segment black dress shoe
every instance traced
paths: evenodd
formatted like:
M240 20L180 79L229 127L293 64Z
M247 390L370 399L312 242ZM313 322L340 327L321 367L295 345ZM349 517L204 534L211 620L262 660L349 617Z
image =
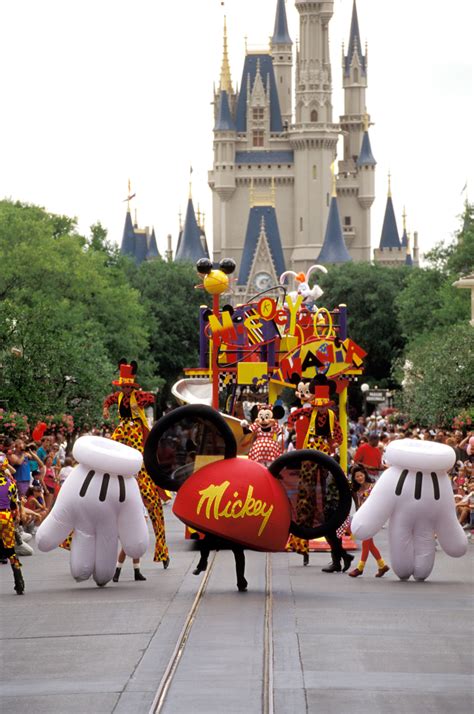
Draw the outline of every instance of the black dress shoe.
M116 583L117 582L118 582L121 572L121 568L116 567L115 573L112 580Z
M137 567L135 570L134 568L134 577L135 581L146 581L146 577L142 575L140 571Z
M303 564L304 566L308 566L309 564L309 553L304 553L303 556Z
M342 557L344 565L343 570L343 572L345 572L350 568L351 564L354 559L354 556L348 553L345 553Z
M341 572L341 565L337 563L332 562L327 566L326 567L321 569L323 573L324 572L328 573Z
M203 562L199 561L198 565L196 567L193 571L193 575L198 575L202 572L206 571L207 569L207 562Z
M170 562L170 558L168 557L166 560L162 561L163 565L163 568L166 569L169 567Z

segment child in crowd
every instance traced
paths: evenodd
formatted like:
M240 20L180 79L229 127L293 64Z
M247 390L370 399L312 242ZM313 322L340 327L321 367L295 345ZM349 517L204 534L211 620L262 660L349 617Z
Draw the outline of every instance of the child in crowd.
M369 496L374 486L374 481L363 466L356 465L352 468L351 475L351 482L352 492L357 511ZM383 559L372 538L362 541L362 550L360 560L356 568L348 573L349 576L354 577L362 575L370 552L377 562L378 570L375 577L382 577L390 569Z

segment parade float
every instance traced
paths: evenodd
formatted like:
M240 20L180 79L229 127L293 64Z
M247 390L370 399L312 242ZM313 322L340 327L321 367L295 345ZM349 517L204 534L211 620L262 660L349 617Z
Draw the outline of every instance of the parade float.
M183 407L168 414L155 424L145 447L144 456L146 468L159 487L177 492L173 508L176 515L189 527L226 538L258 550L283 550L290 534L302 539L317 539L343 524L350 510L350 496L345 475L347 468L347 394L349 383L362 374L365 351L347 335L347 308L343 304L332 310L316 305L323 291L317 286L310 287L309 279L316 269L326 272L322 266L315 266L305 274L283 273L278 285L256 295L245 304L224 303L222 296L231 292L230 283L235 263L224 259L217 268L204 258L196 266L202 282L199 286L212 296L212 307L201 306L199 318L199 366L184 370L185 375L171 390ZM252 463L247 457L253 442L252 429L246 428L244 402L250 402L271 413L286 387L294 395L303 391L306 384L311 392L308 414L307 434L300 447L266 464ZM325 439L330 443L335 425L339 431L339 464L330 455L334 450L319 449L324 440L318 436L320 412L325 412ZM296 290L289 292L284 282L293 276ZM213 463L226 458L225 466Z

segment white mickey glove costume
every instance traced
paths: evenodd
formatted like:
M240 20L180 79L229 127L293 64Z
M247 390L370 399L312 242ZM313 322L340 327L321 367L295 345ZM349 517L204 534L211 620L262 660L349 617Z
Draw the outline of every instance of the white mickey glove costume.
M389 518L389 529L390 561L393 569L400 579L407 579L412 575L417 580L424 580L429 576L433 568L435 556L435 535L446 554L453 557L460 557L466 553L468 545L467 537L457 520L453 492L447 471L455 463L455 451L450 447L440 443L406 439L392 441L386 449L385 458L390 467L382 473L370 496L353 517L351 527L354 537L364 540L374 536Z
M52 511L38 529L36 536L37 547L42 551L49 551L55 548L74 530L71 546L70 566L73 577L78 581L87 580L92 574L97 585L104 585L112 578L115 571L119 539L127 555L133 558L140 558L146 551L149 539L140 492L135 476L142 466L142 454L135 449L112 440L94 436L85 436L77 439L72 452L78 464L71 472L61 489Z

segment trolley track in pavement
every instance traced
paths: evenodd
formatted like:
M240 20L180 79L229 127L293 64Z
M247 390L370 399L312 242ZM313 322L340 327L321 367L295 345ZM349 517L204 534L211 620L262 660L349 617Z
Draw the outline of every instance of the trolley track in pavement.
M184 624L156 692L148 714L161 714L164 710L172 684L178 671L194 625L199 615L200 606L203 602L216 563L217 553L214 553L186 617ZM274 710L273 703L273 609L272 582L272 570L271 555L266 553L265 578L264 609L262 627L262 673L261 708L262 714L273 714Z

